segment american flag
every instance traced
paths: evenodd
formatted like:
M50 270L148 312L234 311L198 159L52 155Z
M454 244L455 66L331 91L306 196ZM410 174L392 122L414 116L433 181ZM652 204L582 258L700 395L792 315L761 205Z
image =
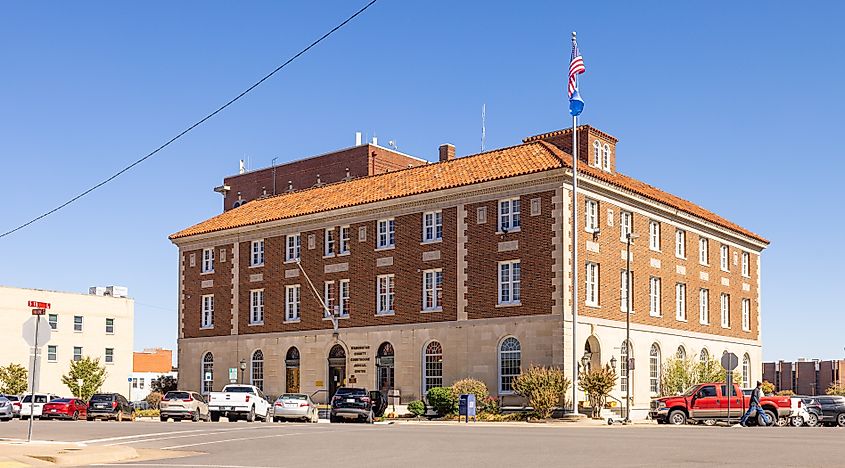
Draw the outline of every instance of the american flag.
M569 70L568 89L569 98L570 98L577 87L577 75L585 72L585 68L583 59L573 38L572 52Z

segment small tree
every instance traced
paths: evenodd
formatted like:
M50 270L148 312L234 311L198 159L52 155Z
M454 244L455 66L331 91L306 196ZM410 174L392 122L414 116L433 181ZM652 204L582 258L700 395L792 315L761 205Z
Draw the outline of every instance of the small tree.
M489 393L485 383L479 380L470 378L466 378L457 381L452 384L451 389L455 400L459 401L460 395L465 394L474 394L476 398L476 402L477 406L480 411L488 411L489 397Z
M424 415L426 410L425 405L422 401L418 400L413 400L408 405L408 411L417 417Z
M528 403L534 410L539 418L546 419L550 417L554 408L562 403L565 394L570 387L571 383L565 376L562 370L558 368L549 368L541 366L533 366L514 378L512 385L515 392L527 399Z
M159 393L163 395L170 391L176 391L178 384L177 379L172 376L166 375L160 375L157 379L153 379L151 383L151 391Z
M761 389L764 395L770 395L774 393L775 391L775 385L772 383L764 380L761 385Z
M778 392L777 391L776 395L781 396L793 396L796 394L791 390L783 390Z
M161 393L156 392L152 392L144 399L149 405L151 409L158 409L163 396Z
M594 369L589 372L580 372L578 385L580 390L584 391L588 397L592 412L591 417L599 419L601 410L605 405L607 397L615 386L617 378L616 371L606 364L605 368Z
M18 395L23 393L27 390L28 384L27 380L28 376L27 369L18 364L12 363L4 367L0 367L0 393Z
M61 377L62 383L66 385L73 395L75 397L88 401L92 395L98 392L104 383L107 374L104 366L100 363L99 358L93 358L86 356L78 361L71 361L68 373ZM80 380L82 385L78 384Z
M843 385L831 384L826 391L827 396L828 395L845 396L845 385Z

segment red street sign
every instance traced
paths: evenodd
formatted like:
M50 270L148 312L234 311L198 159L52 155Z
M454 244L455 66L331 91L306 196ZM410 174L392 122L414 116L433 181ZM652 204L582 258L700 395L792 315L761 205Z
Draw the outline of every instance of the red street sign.
M34 308L36 309L32 309L32 315L39 316L45 315L46 309L42 308Z
M45 309L50 309L50 303L35 301L28 301L28 307L32 308Z

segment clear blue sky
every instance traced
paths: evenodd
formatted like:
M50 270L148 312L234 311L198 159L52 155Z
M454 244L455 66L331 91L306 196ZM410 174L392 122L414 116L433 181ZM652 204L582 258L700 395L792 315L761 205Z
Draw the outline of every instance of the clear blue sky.
M698 203L772 240L762 262L764 358L842 357L845 315L841 297L844 253L837 234L845 230L841 195L843 76L841 22L843 7L835 2L809 3L659 2L414 2L381 0L364 15L231 108L135 170L51 218L0 241L0 284L77 291L92 285L125 284L136 301L136 349L152 346L176 347L177 251L166 235L220 212L221 199L211 188L238 170L238 159L248 156L254 168L353 145L355 130L397 142L401 151L434 160L440 143L454 142L460 155L478 152L481 104L487 103L488 148L513 145L525 136L568 126L564 93L570 31L577 30L587 69L580 86L587 105L583 120L619 137L618 170ZM5 200L0 211L0 231L8 229L53 206L146 153L265 74L362 5L364 1L309 2L4 3L0 33L0 144Z

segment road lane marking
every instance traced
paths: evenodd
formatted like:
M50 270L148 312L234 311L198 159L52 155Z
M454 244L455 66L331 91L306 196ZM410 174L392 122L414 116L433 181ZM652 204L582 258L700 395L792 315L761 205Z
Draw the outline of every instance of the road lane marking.
M199 430L179 431L172 431L155 433L130 435L126 436L115 437L96 439L81 441L83 443L95 443L129 439L150 436L154 436L168 434L188 433L193 432L200 432L206 429L197 429Z
M164 447L160 448L163 450L170 450L214 444L248 440L252 440L299 435L303 435L325 433L349 432L347 431L309 431L307 432L292 433L280 434L276 434L264 436L247 437L239 438L210 441L198 443L180 445Z
M174 433L167 433L149 434L142 437L152 437L154 438L139 438L136 440L123 440L104 445L107 446L112 446L126 444L142 443L156 441L192 437L199 437L214 434L230 432L257 430L262 430L266 428L257 427L253 428L234 428L215 430L203 430L196 433L181 435L176 435L170 436ZM165 435L165 437L155 437L159 435ZM185 431L188 432L195 432L193 431Z
M157 463L159 464L143 463L139 462L137 463L105 464L94 464L91 466L114 466L118 467L133 466L166 467L185 467L208 468L285 468L281 465L277 465L264 467L252 465L212 465L204 464L206 465L190 464L175 464L169 463L165 464Z

